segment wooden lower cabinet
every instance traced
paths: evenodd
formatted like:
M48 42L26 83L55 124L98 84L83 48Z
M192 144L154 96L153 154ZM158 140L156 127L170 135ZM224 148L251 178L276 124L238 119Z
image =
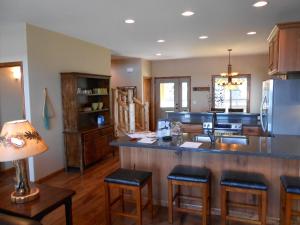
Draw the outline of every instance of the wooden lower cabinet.
M114 153L114 147L110 146L109 144L114 138L113 126L108 126L104 128L98 128L84 131L84 132L64 132L65 138L65 143L66 165L67 169L70 167L80 168L81 172L85 169L84 168L100 160L105 157L109 154Z
M262 131L260 127L258 126L244 126L242 131L243 135L250 136L260 136L262 133Z

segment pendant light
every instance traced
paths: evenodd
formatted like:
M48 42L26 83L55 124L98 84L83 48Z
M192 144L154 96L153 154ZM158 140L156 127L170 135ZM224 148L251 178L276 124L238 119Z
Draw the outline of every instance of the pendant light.
M242 84L242 81L240 79L236 79L236 77L233 82L233 77L234 77L240 74L237 72L232 72L231 57L231 53L232 49L228 49L229 57L229 62L227 68L227 72L221 73L220 75L225 78L224 79L220 79L218 83L218 85L222 86L227 89L232 90L236 89L238 86Z

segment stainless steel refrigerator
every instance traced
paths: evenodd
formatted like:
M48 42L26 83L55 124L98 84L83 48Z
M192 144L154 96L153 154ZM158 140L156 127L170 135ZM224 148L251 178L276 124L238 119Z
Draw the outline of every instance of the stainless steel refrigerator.
M268 80L263 82L262 98L261 109L261 124L263 131L271 135L281 134L286 135L300 135L300 79L292 79L288 80Z

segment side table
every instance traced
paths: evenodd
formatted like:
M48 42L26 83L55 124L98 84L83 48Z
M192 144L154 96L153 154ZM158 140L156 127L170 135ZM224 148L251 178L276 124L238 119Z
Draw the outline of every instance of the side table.
M72 225L72 197L75 193L75 191L67 189L54 187L42 184L36 184L34 185L40 189L40 194L39 198L27 203L21 204L12 203L10 199L10 195L14 188L12 185L5 185L0 188L0 213L4 213L10 215L18 216L26 218L35 219L33 220L41 221L43 217L62 205L65 205L66 225Z

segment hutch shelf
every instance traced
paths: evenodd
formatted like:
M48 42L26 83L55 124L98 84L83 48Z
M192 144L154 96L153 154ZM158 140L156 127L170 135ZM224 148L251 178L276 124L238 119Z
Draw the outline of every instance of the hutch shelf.
M88 166L104 158L109 154L114 154L114 147L112 147L108 144L114 139L113 125L111 121L110 92L110 76L99 75L73 72L61 73L62 102L63 106L64 138L66 165L66 169L75 167L76 168L80 168L81 173ZM98 117L100 116L104 117L104 122L98 125Z

